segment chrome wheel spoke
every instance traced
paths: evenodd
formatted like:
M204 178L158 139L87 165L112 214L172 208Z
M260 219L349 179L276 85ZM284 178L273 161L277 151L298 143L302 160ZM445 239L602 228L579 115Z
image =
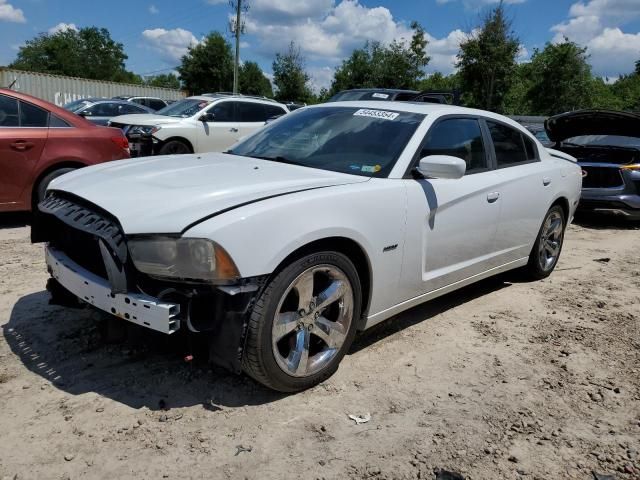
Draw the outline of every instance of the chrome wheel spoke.
M287 362L289 369L297 375L304 375L307 371L309 356L309 346L310 334L307 329L302 329L297 333L295 347L290 352L287 358Z
M313 298L314 274L313 269L304 273L297 281L294 286L294 288L298 295L298 306L299 310L307 310Z
M344 342L347 334L343 325L337 322L333 322L323 317L320 317L315 320L315 327L312 332L313 334L317 336L330 348L340 348Z
M316 308L321 311L328 307L328 306L342 298L347 291L347 287L346 283L340 280L334 280L328 287L317 296L317 304Z
M276 342L280 340L291 332L297 327L299 319L299 315L295 312L285 312L277 315L276 320L273 327L273 334Z

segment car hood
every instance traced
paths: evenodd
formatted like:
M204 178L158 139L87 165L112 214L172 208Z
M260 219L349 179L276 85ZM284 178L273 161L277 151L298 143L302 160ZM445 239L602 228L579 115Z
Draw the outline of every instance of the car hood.
M549 138L555 142L560 142L573 137L588 135L612 135L634 137L640 137L640 115L626 112L603 110L581 110L565 113L548 118L545 122L545 129Z
M183 119L178 118L153 114L132 114L128 115L123 115L112 118L110 122L126 125L134 125L151 126L175 123Z
M85 199L112 214L119 220L125 234L156 233L179 233L203 219L243 205L274 197L312 189L367 181L369 177L364 177L251 158L218 153L200 155L162 156L111 162L81 169L58 178L50 184L49 189L69 193Z

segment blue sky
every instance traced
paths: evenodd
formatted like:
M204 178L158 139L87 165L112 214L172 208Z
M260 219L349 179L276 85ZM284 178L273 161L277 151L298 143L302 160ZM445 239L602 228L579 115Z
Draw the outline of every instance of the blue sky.
M479 24L480 15L499 0L248 0L250 11L246 21L247 34L242 37L241 59L257 61L268 75L275 52L283 50L292 39L302 48L315 87L328 86L334 69L345 56L368 40L390 41L410 36L409 25L412 20L418 20L427 31L430 42L427 48L432 60L426 71L451 72L460 41ZM106 2L91 0L0 0L0 65L6 65L14 59L20 44L40 33L62 28L77 28L94 25L107 28L115 40L123 43L129 58L126 67L140 74L172 71L188 46L197 42L210 30L219 30L231 40L228 25L230 10L227 0L110 0ZM550 41L559 41L565 36L588 48L594 74L612 77L631 71L636 60L640 59L640 0L506 0L507 10L514 21L513 26L522 43L520 61L526 61L535 49Z

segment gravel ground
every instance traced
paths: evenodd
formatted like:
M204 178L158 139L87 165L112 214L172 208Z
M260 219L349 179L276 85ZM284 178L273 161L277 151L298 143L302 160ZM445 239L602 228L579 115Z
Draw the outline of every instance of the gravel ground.
M334 378L315 388L296 395L281 395L266 390L249 379L209 368L200 358L186 364L182 356L190 350L184 339L158 336L131 328L126 342L108 343L102 333L105 317L89 310L72 310L48 304L42 247L31 245L24 217L2 216L0 228L0 478L41 479L80 478L158 479L219 478L434 479L437 468L460 473L468 479L590 479L594 472L620 479L640 479L640 231L632 225L593 223L568 228L562 259L550 279L532 283L523 282L513 273L490 279L402 314L359 336ZM369 422L357 424L347 415L371 415Z

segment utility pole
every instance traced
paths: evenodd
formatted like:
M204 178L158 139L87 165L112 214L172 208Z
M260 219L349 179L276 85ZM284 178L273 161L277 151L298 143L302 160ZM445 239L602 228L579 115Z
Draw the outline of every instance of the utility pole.
M245 28L245 24L242 18L242 12L246 13L249 8L247 4L248 0L244 0L244 5L242 0L229 0L229 4L234 11L235 9L235 20L231 20L231 30L235 37L235 53L234 70L233 93L238 95L239 87L239 64L240 42L240 37L244 32Z

